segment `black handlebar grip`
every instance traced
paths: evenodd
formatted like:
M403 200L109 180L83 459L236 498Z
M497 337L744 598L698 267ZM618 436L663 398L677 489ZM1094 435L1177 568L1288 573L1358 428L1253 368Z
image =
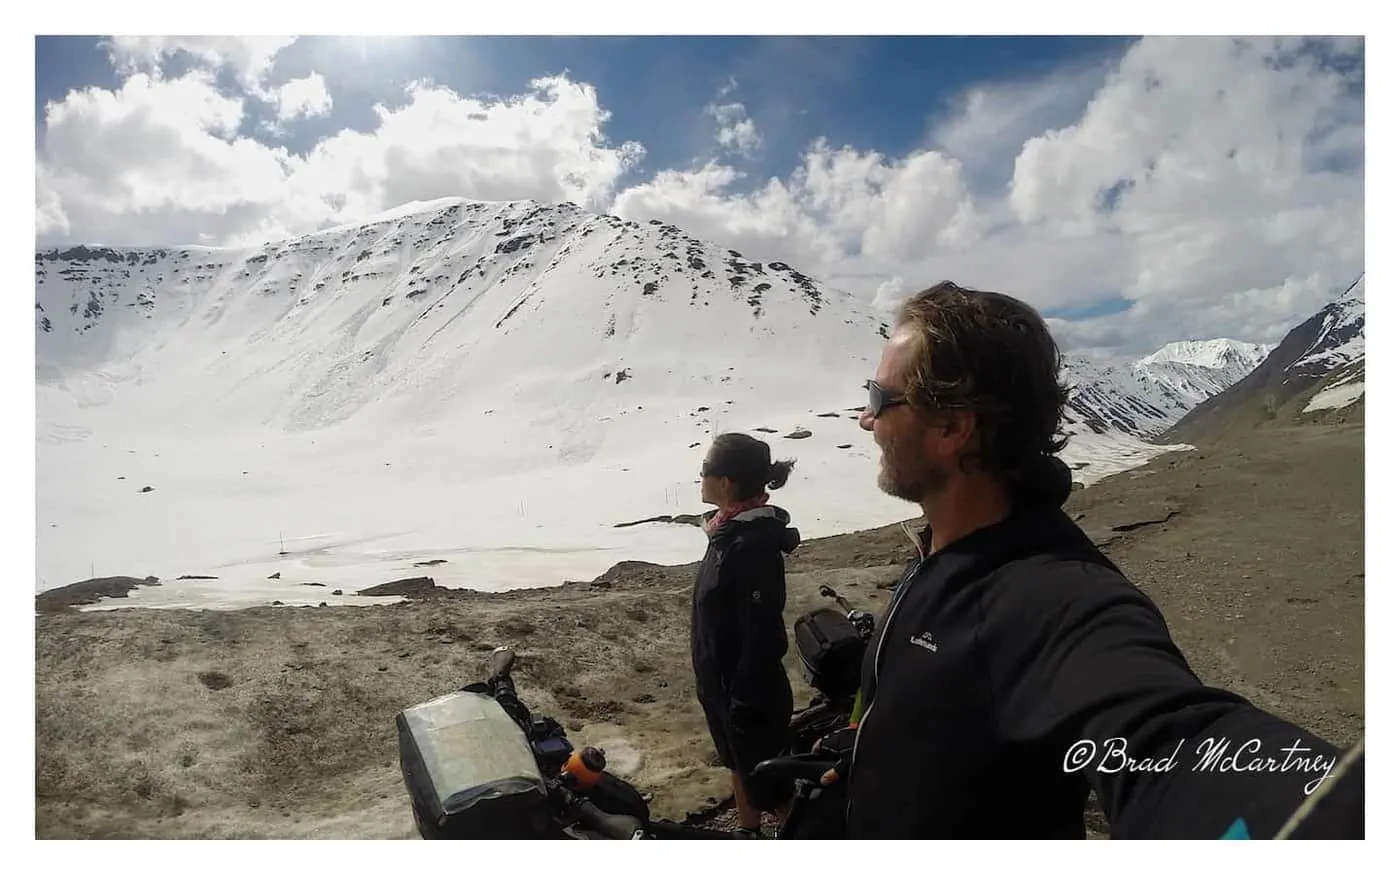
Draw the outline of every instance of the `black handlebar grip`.
M501 646L494 649L490 657L488 665L488 681L493 682L508 678L515 659L515 652L508 647Z
M579 798L575 809L582 825L615 840L629 840L640 837L639 833L644 833L644 823L638 819L627 815L604 813L588 800Z
M783 780L806 781L812 783L818 783L825 772L837 766L840 758L825 751L777 757L762 761L755 766L751 773L755 777Z

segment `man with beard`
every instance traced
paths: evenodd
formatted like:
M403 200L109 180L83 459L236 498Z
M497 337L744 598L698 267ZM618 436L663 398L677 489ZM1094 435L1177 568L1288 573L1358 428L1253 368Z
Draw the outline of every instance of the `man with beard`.
M865 652L858 726L821 743L842 758L823 780L848 792L847 827L850 838L1083 838L1086 795L1095 790L1115 838L1272 837L1326 780L1340 752L1318 736L1256 708L1236 694L1204 685L1190 669L1154 603L1123 576L1060 508L1070 492L1069 471L1056 455L1066 443L1057 435L1068 390L1059 381L1060 354L1042 318L1028 305L1006 295L972 291L946 281L907 300L881 357L861 424L881 450L878 485L886 493L921 505L926 523L918 548ZM1348 762L1345 780L1292 836L1362 837L1361 765Z

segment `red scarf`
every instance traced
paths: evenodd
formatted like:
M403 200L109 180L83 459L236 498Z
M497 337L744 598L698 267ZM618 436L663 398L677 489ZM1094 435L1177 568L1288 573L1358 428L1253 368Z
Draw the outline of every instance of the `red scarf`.
M703 526L706 533L712 533L724 523L741 513L766 505L770 497L766 492L752 498L735 504L711 517Z

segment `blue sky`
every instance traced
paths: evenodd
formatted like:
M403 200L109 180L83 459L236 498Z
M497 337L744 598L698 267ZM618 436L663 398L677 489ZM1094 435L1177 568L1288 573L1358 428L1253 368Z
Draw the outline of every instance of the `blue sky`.
M636 219L660 218L758 258L779 258L883 306L942 277L1019 294L1060 320L1071 346L1139 349L1171 339L1224 334L1270 341L1362 270L1364 45L1361 40L1070 37L188 38L40 38L36 44L37 245L72 243L243 245L360 219L410 200L449 196L562 200Z

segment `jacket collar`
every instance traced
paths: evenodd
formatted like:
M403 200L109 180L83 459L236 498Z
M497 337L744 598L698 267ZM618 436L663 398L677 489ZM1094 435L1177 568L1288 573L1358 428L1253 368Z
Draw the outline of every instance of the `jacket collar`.
M1036 556L1051 555L1105 566L1116 570L1116 566L1095 547L1093 543L1060 507L1036 502L1014 505L1011 515L1001 521L974 531L947 545L935 554L937 564L952 576L965 580L980 578L1011 562ZM926 559L931 530L927 524L921 532L922 556Z
M785 525L790 522L790 516L786 510L775 505L767 504L741 511L728 519L720 523L716 531L726 530L732 523L749 523L763 519L775 519ZM719 512L716 508L701 515L701 522L707 526L713 521Z
M783 508L769 504L742 511L711 529L707 524L718 514L714 509L702 515L702 526L711 541L729 540L743 530L759 529L766 535L771 532L784 552L792 553L800 542L800 535L796 529L790 527L791 515Z

